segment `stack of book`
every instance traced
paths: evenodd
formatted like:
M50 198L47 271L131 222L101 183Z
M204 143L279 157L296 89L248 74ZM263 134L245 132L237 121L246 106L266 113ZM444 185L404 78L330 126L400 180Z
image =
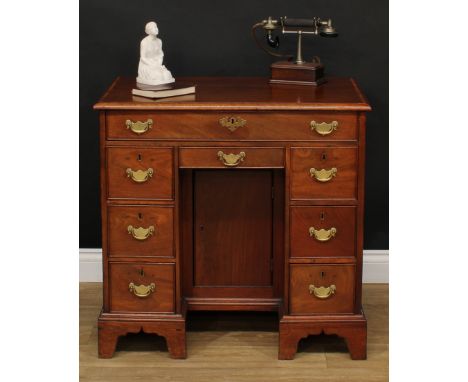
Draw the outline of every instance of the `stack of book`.
M195 85L189 85L188 87L186 83L182 84L175 82L174 83L154 86L141 84L137 83L136 86L137 88L132 89L132 94L136 96L149 98L154 99L164 98L169 97L175 97L182 96L195 93Z

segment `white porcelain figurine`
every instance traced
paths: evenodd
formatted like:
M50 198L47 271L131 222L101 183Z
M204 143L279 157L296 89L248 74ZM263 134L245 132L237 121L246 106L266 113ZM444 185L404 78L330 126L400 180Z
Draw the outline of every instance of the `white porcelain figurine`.
M140 50L140 58L138 72L137 83L148 85L159 85L172 83L176 80L172 76L170 71L162 64L164 55L162 48L162 41L157 36L159 31L155 22L148 22L145 27L145 31L148 35L141 41Z

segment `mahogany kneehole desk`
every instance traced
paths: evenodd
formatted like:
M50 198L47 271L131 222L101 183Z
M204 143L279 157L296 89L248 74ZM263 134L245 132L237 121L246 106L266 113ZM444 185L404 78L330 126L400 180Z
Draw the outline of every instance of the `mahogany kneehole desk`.
M336 78L319 87L280 85L270 85L265 78L182 78L186 84L197 84L197 94L155 101L131 96L134 79L118 78L94 108L100 111L101 192L103 259L103 308L98 320L100 358L112 357L119 337L130 332L154 333L165 337L172 358L186 358L185 316L188 310L224 310L277 311L279 316L279 359L293 359L299 339L314 334L334 334L345 338L352 359L366 359L366 319L361 308L365 142L365 113L371 108L352 79Z

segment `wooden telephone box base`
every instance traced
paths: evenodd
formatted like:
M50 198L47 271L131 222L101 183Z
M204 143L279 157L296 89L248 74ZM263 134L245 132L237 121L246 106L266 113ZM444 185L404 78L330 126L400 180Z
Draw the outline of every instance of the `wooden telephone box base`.
M284 84L307 85L317 86L326 82L324 75L324 66L319 63L308 63L298 64L288 61L282 61L271 64L271 76L270 83L275 84Z

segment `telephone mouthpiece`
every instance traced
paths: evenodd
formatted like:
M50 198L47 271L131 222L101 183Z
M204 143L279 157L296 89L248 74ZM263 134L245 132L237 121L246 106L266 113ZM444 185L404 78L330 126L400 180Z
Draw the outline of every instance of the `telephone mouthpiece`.
M324 27L320 30L320 36L325 37L337 37L338 35L337 30L336 32L335 28L328 26Z

